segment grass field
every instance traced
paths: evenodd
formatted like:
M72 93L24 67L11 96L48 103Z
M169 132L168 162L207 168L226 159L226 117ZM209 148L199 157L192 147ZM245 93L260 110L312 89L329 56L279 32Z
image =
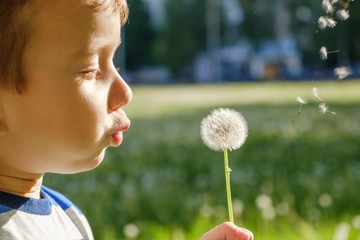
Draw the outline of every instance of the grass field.
M136 86L133 88L134 96L132 103L127 108L130 116L136 117L161 116L171 113L178 114L182 111L221 106L239 106L259 104L278 105L294 104L297 96L305 96L308 100L312 100L312 88L316 86L323 98L330 102L334 102L338 104L345 104L360 103L360 81L344 81L340 82L326 81L311 81L309 82L279 82L257 83L228 84L208 85L184 85Z
M225 185L221 153L210 151L201 141L199 132L200 122L214 107L230 107L242 112L249 124L249 138L241 149L230 153L231 180L236 223L252 230L256 239L267 240L333 240L360 240L360 196L357 191L360 181L360 81L300 82L295 83L281 82L202 85L133 86L134 97L132 103L125 108L132 121L132 127L126 132L124 143L118 148L108 150L108 155L100 167L91 172L68 176L50 175L46 177L45 184L65 193L84 210L93 228L96 239L180 240L187 239L198 239L201 234L215 225L227 220ZM318 110L318 103L312 96L312 87L317 87L320 95L336 114L321 115ZM299 106L295 99L299 94L310 102L303 106L301 115L297 115Z

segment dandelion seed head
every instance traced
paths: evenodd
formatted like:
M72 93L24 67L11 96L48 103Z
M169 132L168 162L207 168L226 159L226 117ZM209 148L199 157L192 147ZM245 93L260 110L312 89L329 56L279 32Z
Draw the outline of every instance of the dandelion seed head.
M343 79L347 77L352 74L352 72L350 68L346 67L338 67L334 69L334 73L337 77L339 79Z
M343 10L338 10L336 13L337 17L341 20L343 20L343 21L348 19L350 17L349 12L348 10L342 9Z
M322 60L326 60L327 59L328 51L327 53L327 48L323 46L324 47L321 47L319 52L320 56L320 57Z
M238 112L232 109L226 108L220 108L214 110L206 117L202 120L201 125L201 137L205 145L206 145L211 149L215 151L222 151L226 149L231 150L235 150L241 147L245 141L247 137L248 133L248 128L247 123L244 117Z

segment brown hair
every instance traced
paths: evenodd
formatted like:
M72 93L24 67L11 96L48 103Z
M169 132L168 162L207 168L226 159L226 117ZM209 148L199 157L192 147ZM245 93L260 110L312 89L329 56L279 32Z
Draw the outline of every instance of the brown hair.
M22 93L25 89L26 85L22 70L23 62L22 63L24 49L32 31L28 22L30 19L30 15L29 11L25 11L27 5L28 5L35 0L0 0L0 88L17 91L18 93ZM88 0L86 5L102 10L104 8L110 8L115 12L120 14L120 19L122 27L126 23L129 11L126 0Z

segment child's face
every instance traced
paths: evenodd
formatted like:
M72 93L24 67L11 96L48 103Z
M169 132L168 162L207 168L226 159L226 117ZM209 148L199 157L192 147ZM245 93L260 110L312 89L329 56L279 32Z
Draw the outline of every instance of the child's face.
M3 112L3 117L8 129L7 133L0 137L0 160L6 159L6 163L18 170L36 173L52 172L63 173L70 173L89 170L95 167L102 161L105 149L109 146L119 146L122 140L122 132L129 127L130 122L121 108L131 100L132 94L130 88L119 75L112 61L113 55L120 42L120 23L119 16L113 13L111 9L98 12L91 8L83 5L84 0L72 1L42 1L38 6L38 10L32 20L33 34L26 46L24 54L24 60L26 84L26 92L21 95L9 92L3 93L0 100L0 108Z

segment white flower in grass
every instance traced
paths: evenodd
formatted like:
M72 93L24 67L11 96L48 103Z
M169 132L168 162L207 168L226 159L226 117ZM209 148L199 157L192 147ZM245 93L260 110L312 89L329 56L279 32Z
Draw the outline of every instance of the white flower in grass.
M341 20L343 20L343 21L348 19L350 17L349 12L348 10L342 9L343 10L338 10L336 13L337 17Z
M242 115L238 112L234 110L227 108L220 108L214 110L206 117L202 120L201 125L201 136L204 143L211 149L215 151L222 151L226 149L230 150L234 150L240 148L246 140L248 133L248 129L246 121Z
M353 227L356 229L360 229L360 215L355 215L357 216L353 217L352 222Z
M347 77L352 74L352 72L350 68L346 67L338 67L334 69L334 72L338 79L343 79Z
M319 112L322 114L328 113L327 112L335 115L336 113L329 110L329 106L325 103L321 103L320 105L319 103Z
M137 238L140 233L139 227L135 224L131 223L129 223L125 225L123 229L124 235L129 238Z
M336 226L335 231L333 238L333 240L348 240L350 235L351 227L348 223L344 222L341 222Z
M323 208L327 208L331 206L333 202L333 199L331 195L327 193L324 193L319 196L318 201L319 205Z

